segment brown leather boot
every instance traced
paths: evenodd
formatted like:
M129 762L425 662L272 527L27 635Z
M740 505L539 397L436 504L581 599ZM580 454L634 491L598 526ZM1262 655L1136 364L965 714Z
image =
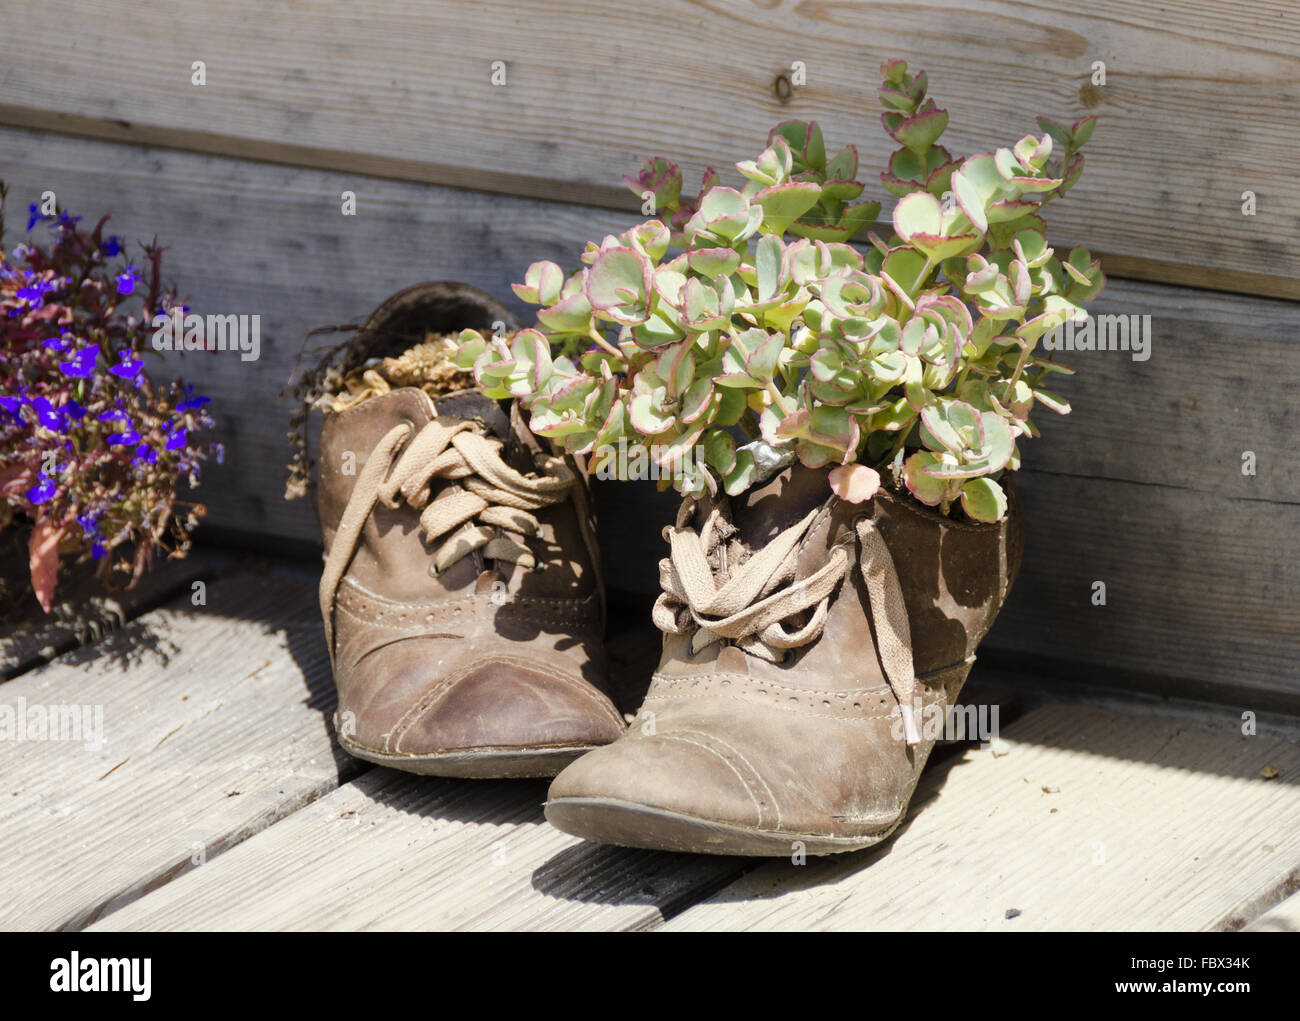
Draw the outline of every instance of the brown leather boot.
M937 735L936 711L953 704L1018 567L1022 538L1014 494L1008 517L991 525L952 520L884 487L869 503L850 504L830 495L826 473L795 466L733 503L685 500L676 527L667 530L672 556L660 564L664 591L655 607L655 622L665 633L661 663L637 718L623 737L566 768L551 786L545 816L560 829L591 840L648 848L745 855L823 854L861 849L887 837L900 822Z
M337 729L343 749L360 758L417 773L464 777L551 777L573 758L620 736L623 720L605 693L602 650L603 598L585 475L534 438L515 412L469 389L433 399L422 388L404 387L365 400L344 412L325 412L320 445L319 506L327 556L319 596L339 695ZM392 338L491 327L495 319L514 325L508 312L493 299L465 285L432 283L403 291L380 306L361 330L380 350L393 348Z

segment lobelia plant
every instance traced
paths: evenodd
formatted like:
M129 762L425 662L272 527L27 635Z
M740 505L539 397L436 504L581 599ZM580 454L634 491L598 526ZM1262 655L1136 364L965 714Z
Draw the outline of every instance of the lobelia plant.
M116 573L137 580L159 550L182 557L204 507L177 498L182 479L197 487L202 464L210 454L221 460L222 447L193 437L215 425L204 407L209 401L178 381L161 385L150 380L143 359L155 316L180 305L171 289L162 284L160 246L142 245L144 270L128 262L121 239L104 233L107 215L89 233L76 226L80 219L65 212L46 214L31 205L27 231L45 222L53 234L48 246L28 240L9 253L0 248L0 532L24 520L30 523L29 560L32 589L45 612L51 610L61 555L98 560L97 577L109 584ZM3 187L0 183L0 238L3 234Z
M868 232L865 252L851 244L877 219L880 204L863 200L856 148L847 146L829 158L816 123L786 122L774 128L762 155L735 165L746 182L738 189L721 184L711 167L695 200L683 200L681 170L665 159L650 160L629 186L662 215L585 247L581 268L567 276L554 262L533 263L515 294L540 307L536 326L504 339L465 330L456 356L489 396L518 398L530 412L532 430L589 459L592 472L612 465L621 451L649 451L671 485L692 496L721 486L732 496L796 458L808 467L829 467L831 487L846 500L865 501L881 483L880 472L946 515L957 504L975 521L997 521L1008 507L1001 476L1020 467L1019 439L1039 435L1029 416L1037 404L1064 415L1070 406L1044 384L1053 372L1070 372L1037 350L1043 334L1082 313L1105 284L1099 262L1080 247L1061 260L1047 244L1041 208L1077 183L1095 117L1064 127L1040 117L1041 136L959 161L937 143L949 119L927 96L927 78L897 61L882 66L882 126L899 145L879 178L897 200L889 238ZM737 447L732 431L738 427L752 441Z

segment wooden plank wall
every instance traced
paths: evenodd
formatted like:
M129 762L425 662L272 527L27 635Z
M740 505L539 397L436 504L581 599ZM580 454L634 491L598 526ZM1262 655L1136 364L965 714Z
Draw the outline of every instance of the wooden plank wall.
M570 264L583 239L623 228L636 213L617 180L647 154L678 155L690 173L753 155L771 123L789 117L820 119L831 143L856 142L870 168L888 151L875 114L876 65L894 55L928 69L936 98L952 112L951 143L962 152L1010 141L1032 127L1034 113L1103 115L1083 182L1053 220L1053 241L1101 250L1114 280L1097 310L1152 315L1153 352L1145 363L1118 353L1075 354L1079 375L1064 386L1076 409L1027 448L1022 487L1032 521L1023 574L987 647L991 655L1129 684L1240 701L1251 707L1300 703L1300 487L1295 469L1297 343L1300 291L1300 197L1291 186L1300 71L1300 22L1284 3L1101 2L1066 11L1044 2L665 3L640 9L573 3L390 4L363 17L340 3L172 2L164 19L154 3L11 2L15 24L59 25L59 47L33 45L25 35L0 40L0 176L12 183L10 241L21 210L47 188L76 213L114 212L119 233L162 237L170 270L197 309L263 315L263 358L249 364L229 355L189 355L181 369L214 397L230 456L204 487L212 525L252 540L315 540L310 508L280 500L286 409L274 402L307 329L354 320L386 294L418 279L461 278L515 303L507 286L540 257ZM611 584L636 596L652 585L666 500L647 501L640 487L601 487ZM780 103L771 82L796 59L807 64L808 84ZM340 215L342 190L357 192L357 216ZM189 85L193 60L206 62L207 85ZM139 60L141 19L149 24L149 60ZM505 61L507 85L490 84L494 60ZM1107 583L1107 605L1092 606L1093 582ZM1091 85L1095 60L1106 63L1106 85ZM1255 193L1256 216L1242 215L1243 191ZM1243 452L1254 451L1258 473L1242 474Z

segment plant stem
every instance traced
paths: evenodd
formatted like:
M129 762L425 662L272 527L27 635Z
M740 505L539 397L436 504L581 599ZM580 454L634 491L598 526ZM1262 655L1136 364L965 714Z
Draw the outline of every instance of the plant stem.
M592 326L589 329L588 334L594 342L608 353L621 361L623 360L623 353L614 347Z
M773 380L769 379L766 382L766 388L773 401L780 409L788 414L792 409L787 405L785 396L780 391Z
M1007 384L1006 390L1007 394L1017 383L1027 361L1030 352L1033 346L1031 342L1023 343L1021 352L1015 369L1012 376Z
M922 283L933 269L935 265L931 257L927 255L925 263L921 272L911 286L908 293L916 293L919 289Z

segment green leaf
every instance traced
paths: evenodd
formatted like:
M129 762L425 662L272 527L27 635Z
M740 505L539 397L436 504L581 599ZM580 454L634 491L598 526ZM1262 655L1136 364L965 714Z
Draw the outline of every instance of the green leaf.
M995 522L1001 519L1007 508L1007 498L1001 486L995 481L985 476L968 480L962 485L961 496L962 506L967 515L976 520L984 522Z
M778 237L785 233L791 224L816 204L821 194L821 188L818 184L802 181L794 181L764 189L755 195L755 201L763 208L763 227Z
M537 314L538 323L553 334L579 334L586 335L591 327L592 307L585 294L580 293L561 299L553 308L540 310Z
M688 264L693 271L712 280L735 272L739 268L741 261L740 254L729 248L716 247L695 249L687 253Z
M879 202L867 201L846 206L842 212L838 225L845 233L847 239L852 240L876 221L881 211L881 206Z
M699 449L705 461L724 477L735 469L737 461L735 442L729 433L721 429L710 429L704 435L699 444Z
M733 497L738 496L751 486L754 480L756 472L756 466L752 452L743 449L736 452L734 465L731 471L724 475L724 488L727 494Z
M656 436L666 431L673 426L675 419L672 414L661 409L658 402L664 397L662 388L658 388L650 393L633 394L629 406L629 417L632 425L642 436Z
M762 303L771 300L784 285L783 268L784 246L779 237L769 235L762 238L758 243L755 256L755 265L757 277L758 298Z
M776 369L780 355L784 348L784 336L773 332L761 341L745 360L745 370L749 376L760 382L765 382L772 379Z
M937 455L928 451L918 451L909 457L904 464L903 476L904 482L908 489L917 500L929 506L936 506L941 502L947 489L947 483L927 473L926 469L940 463Z
M530 265L525 275L524 285L511 284L513 292L522 300L534 304L550 306L558 301L564 282L564 274L558 265L549 261L539 261Z
M592 308L610 314L616 321L630 324L644 322L648 315L648 297L652 284L652 269L649 259L636 249L618 246L605 249L599 254L588 271L585 291Z
M932 104L926 104L932 107L925 112L903 120L891 133L895 140L913 152L920 153L931 147L943 133L948 124L948 115L946 111L934 108Z

